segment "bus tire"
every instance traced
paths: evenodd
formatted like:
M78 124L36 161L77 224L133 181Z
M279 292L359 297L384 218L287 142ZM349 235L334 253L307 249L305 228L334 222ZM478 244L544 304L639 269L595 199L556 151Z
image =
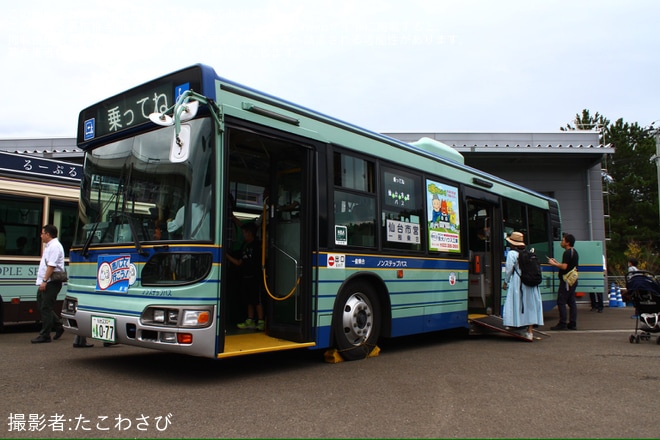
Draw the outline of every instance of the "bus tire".
M333 323L333 328L336 347L343 358L347 360L357 360L366 358L376 346L380 334L381 318L379 303L373 288L368 282L359 281L349 285L337 298Z

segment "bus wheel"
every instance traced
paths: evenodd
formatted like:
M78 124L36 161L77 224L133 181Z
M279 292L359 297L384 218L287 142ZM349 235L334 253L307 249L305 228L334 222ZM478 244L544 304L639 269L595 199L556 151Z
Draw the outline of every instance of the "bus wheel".
M333 329L337 348L344 359L349 360L364 359L376 346L380 331L380 313L378 301L372 287L368 283L359 282L350 286L338 297L335 312Z

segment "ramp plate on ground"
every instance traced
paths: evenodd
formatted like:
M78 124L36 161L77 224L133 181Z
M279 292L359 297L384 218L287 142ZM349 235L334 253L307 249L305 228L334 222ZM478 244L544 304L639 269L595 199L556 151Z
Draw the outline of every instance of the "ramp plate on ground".
M503 319L501 317L490 315L470 314L468 317L468 321L472 324L496 332L500 332L524 341L532 342L528 339L516 329L507 328L503 323ZM539 337L535 336L535 340Z

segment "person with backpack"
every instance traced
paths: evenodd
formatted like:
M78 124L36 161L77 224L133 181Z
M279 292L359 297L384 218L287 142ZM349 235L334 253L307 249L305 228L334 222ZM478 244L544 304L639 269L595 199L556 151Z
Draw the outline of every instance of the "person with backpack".
M533 252L525 250L524 235L520 232L515 231L505 240L512 246L507 254L505 270L505 280L507 287L507 296L505 300L503 311L503 324L508 327L517 328L523 327L524 335L526 339L533 341L533 329L535 325L541 326L544 322L542 301L539 286L541 279L540 265L536 256Z
M554 258L548 258L548 263L559 269L558 275L559 279L559 286L557 300L557 304L559 312L559 323L551 328L551 330L576 330L577 312L577 306L575 293L578 283L577 281L571 285L564 281L564 276L574 268L578 267L579 261L578 252L574 249L575 237L571 234L564 234L560 245L564 250L561 264ZM568 317L566 308L567 304L570 310L570 314Z

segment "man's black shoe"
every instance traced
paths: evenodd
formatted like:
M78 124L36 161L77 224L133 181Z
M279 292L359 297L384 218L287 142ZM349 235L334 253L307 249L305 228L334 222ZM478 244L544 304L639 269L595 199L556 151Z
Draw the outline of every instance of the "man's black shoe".
M577 330L577 327L574 325L571 326L570 324L569 326L565 327L569 330Z
M82 344L73 344L73 347L76 348L88 348L93 347L93 344L89 344L86 343Z
M59 328L61 329L56 330L55 334L53 338L54 340L58 340L64 333L64 328Z
M31 343L50 343L51 341L51 337L39 336L38 337L31 340Z
M557 325L550 328L552 330L566 330L567 328L568 327L564 324L560 324L562 323L558 324Z

